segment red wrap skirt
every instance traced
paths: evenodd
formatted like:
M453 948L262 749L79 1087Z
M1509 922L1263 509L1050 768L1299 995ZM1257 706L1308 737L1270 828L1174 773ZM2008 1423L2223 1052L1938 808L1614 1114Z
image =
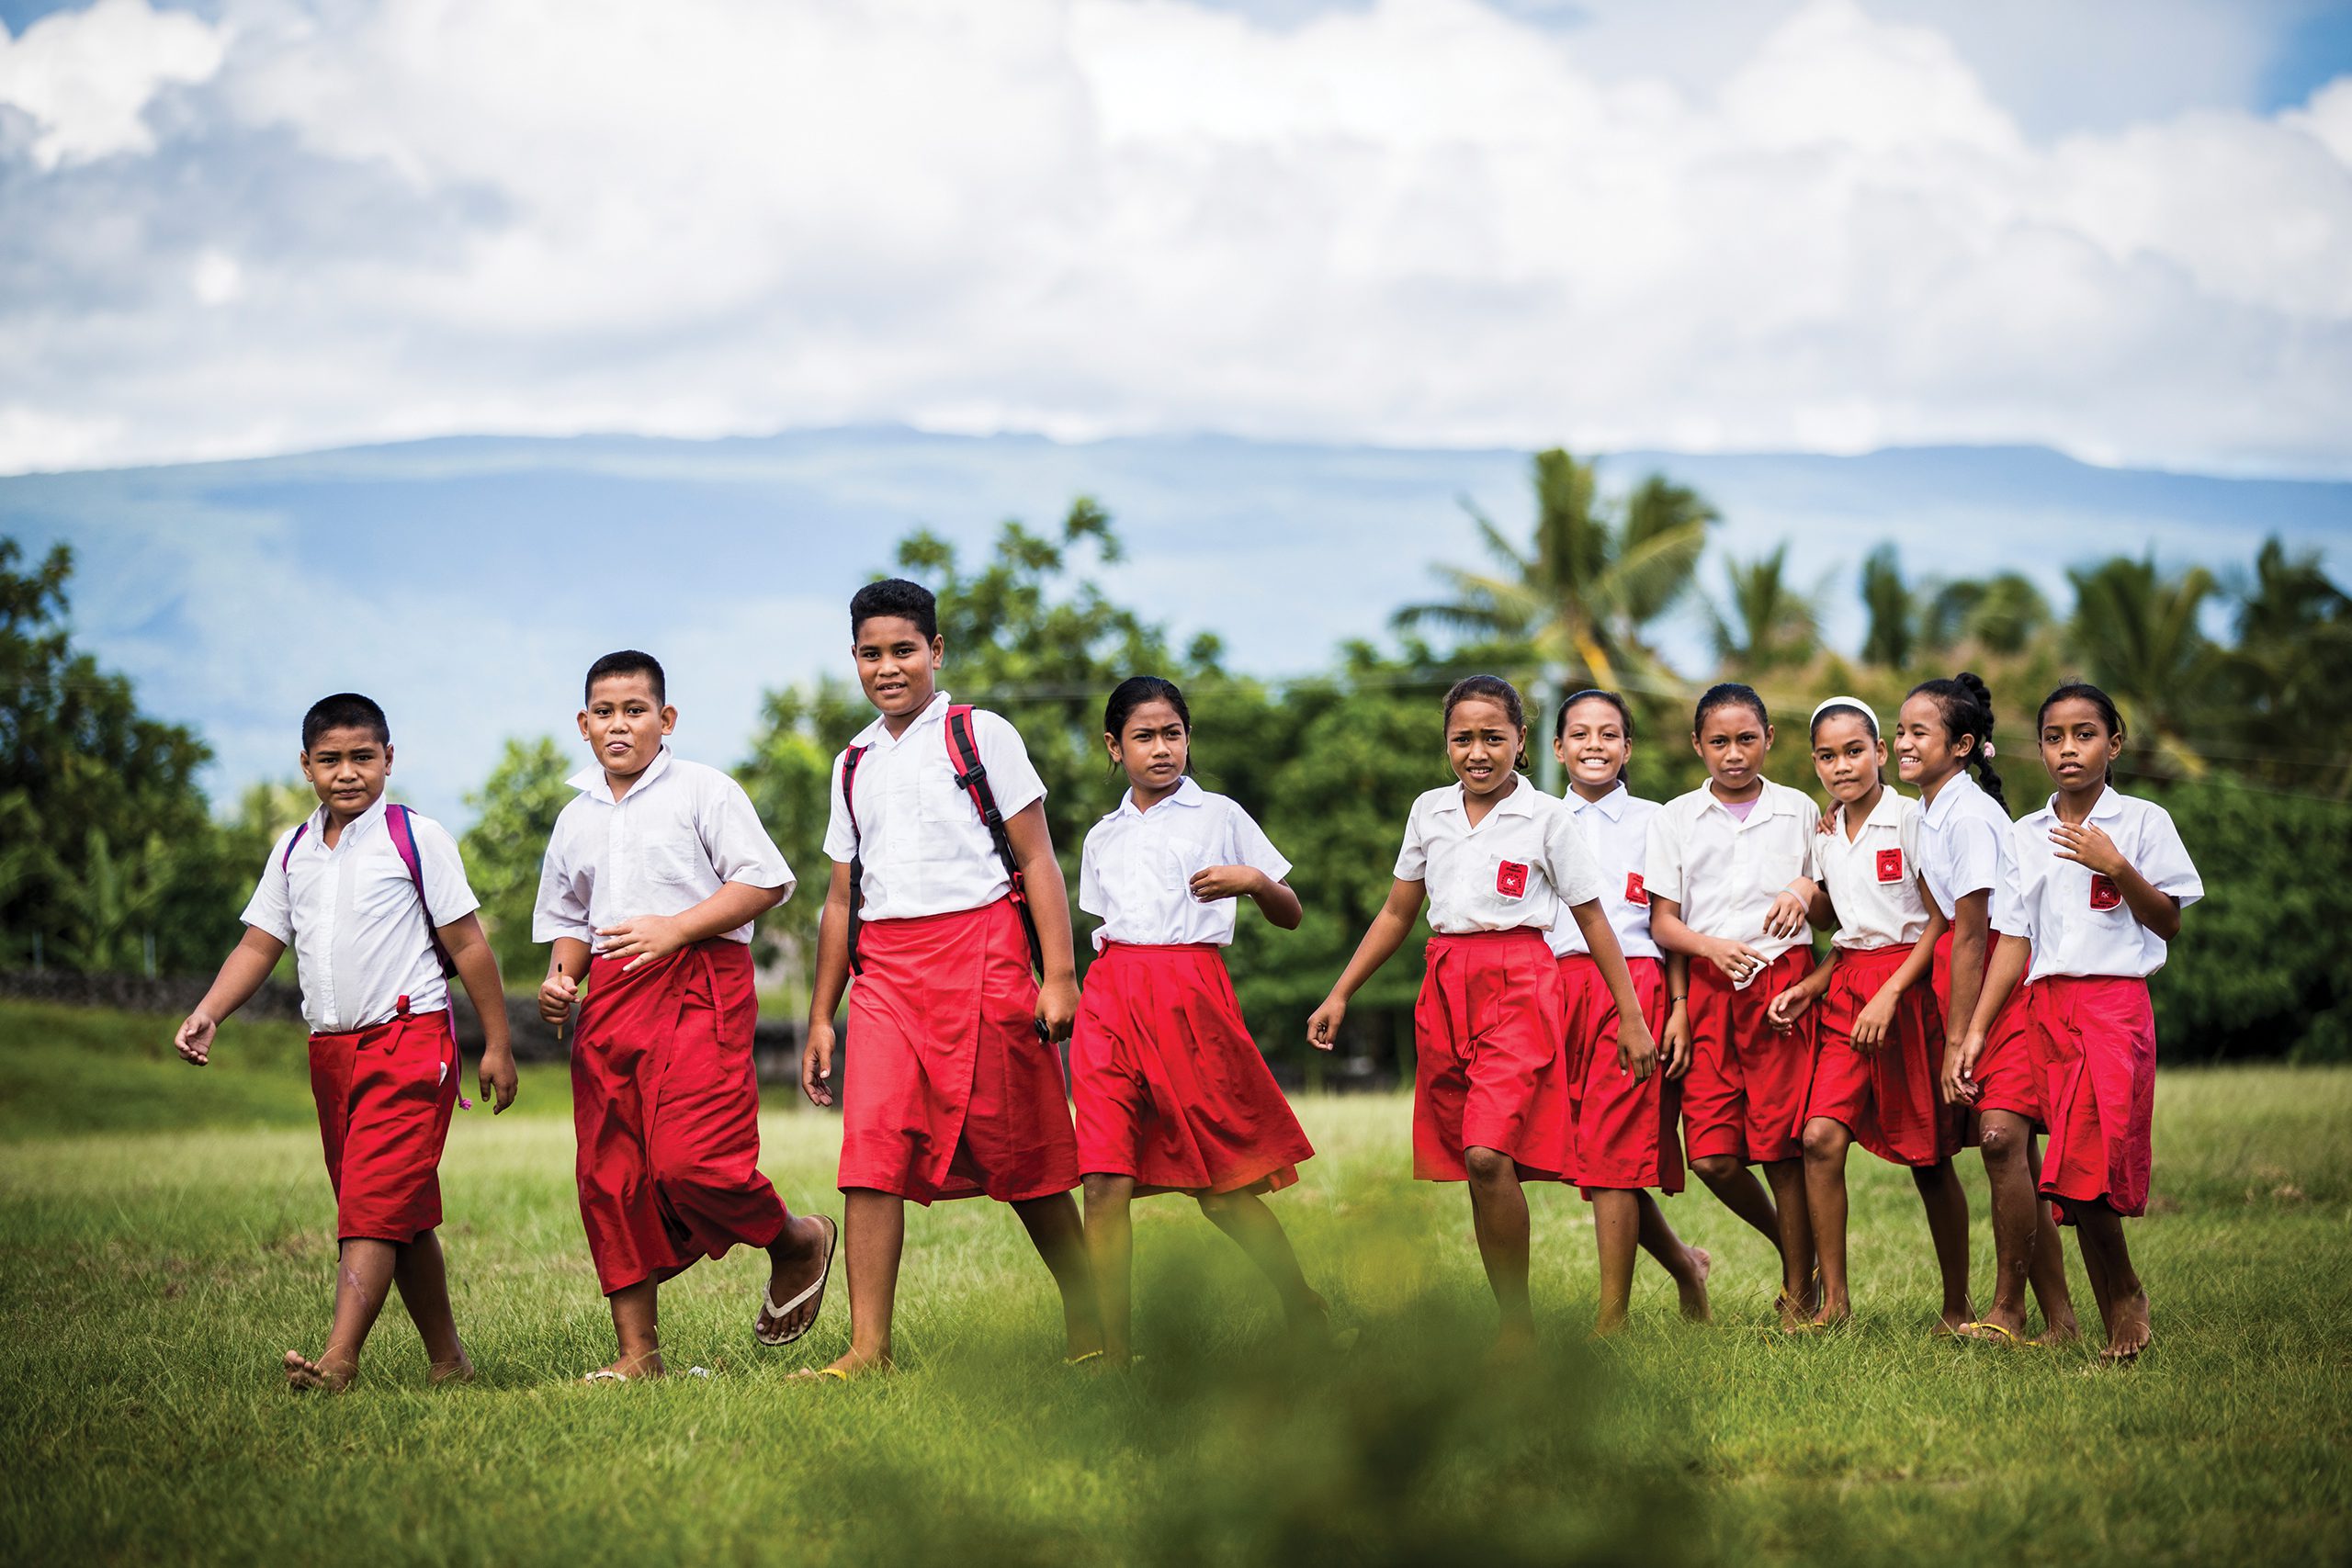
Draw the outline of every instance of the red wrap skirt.
M1688 1007L1692 1037L1692 1060L1682 1084L1682 1110L1690 1159L1728 1156L1752 1163L1801 1158L1803 1123L1812 1076L1815 1019L1809 1010L1789 1032L1775 1030L1767 1013L1770 1001L1810 972L1811 949L1797 946L1782 953L1744 988L1736 988L1710 961L1692 961Z
M440 1225L442 1214L436 1172L459 1093L460 1064L447 1010L421 1014L404 1012L367 1031L311 1034L309 1043L310 1077L321 1131L324 1161L337 1201L337 1238L378 1240L404 1245Z
M1575 1113L1573 1175L1588 1198L1596 1190L1654 1188L1670 1194L1682 1190L1685 1164L1677 1127L1681 1085L1665 1078L1663 1055L1647 1080L1638 1082L1617 1063L1619 1010L1595 960L1588 953L1563 955L1557 964L1564 994L1568 1079ZM1670 1010L1662 962L1649 956L1626 960L1635 994L1654 1039L1662 1033Z
M2152 1169L2152 1118L2156 1055L2152 1007L2145 979L2116 976L2047 976L2026 987L2027 1034L2047 1114L2048 1137L2039 1190L2051 1200L2059 1224L2072 1223L2068 1204L2102 1202L2121 1216L2145 1213Z
M1995 1111L2010 1112L2040 1124L2044 1122L2042 1104L2033 1068L2030 1047L2026 1038L2025 986L2016 987L1987 1032L1985 1046L1976 1064L1973 1077L1981 1091L1970 1110L1977 1116ZM1951 1004L1952 933L1949 929L1937 942L1931 973L1939 1016L1947 1017ZM1998 932L1988 932L1987 972L1999 940ZM1964 1032L1968 1021L1954 1021Z
M578 1196L590 1249L604 1293L675 1275L701 1258L718 1258L736 1244L764 1247L775 1242L787 1220L786 1208L758 1167L758 1092L752 1060L756 1007L752 964L747 944L718 936L631 969L625 960L596 958L592 964L571 1055Z
M1824 995L1815 1009L1816 1054L1805 1115L1838 1121L1869 1152L1894 1164L1925 1168L1949 1157L1963 1145L1966 1111L1942 1103L1939 1090L1943 1032L1930 986L1913 984L1899 996L1889 1032L1873 1053L1857 1051L1851 1038L1858 1017L1915 950L1907 943L1872 949L1838 948Z
M1522 1177L1557 1180L1571 1174L1575 1111L1567 1086L1563 1002L1557 964L1541 931L1521 928L1500 931L1435 935L1428 944L1425 977L1415 1008L1417 1076L1414 1125L1414 1175L1423 1180L1465 1180L1467 1148L1487 1147L1512 1156Z
M1009 898L979 908L922 918L867 921L860 934L861 972L849 992L840 1187L892 1193L922 1203L981 1195L1014 1202L1069 1190L1080 1179L1077 1149L1058 1051L1036 1032L1036 987L1021 919Z
M1243 1021L1219 946L1213 944L1149 945L1109 943L1090 968L1069 1050L1080 1171L1134 1177L1140 1190L1201 1193L1276 1190L1297 1180L1295 1167L1314 1151Z

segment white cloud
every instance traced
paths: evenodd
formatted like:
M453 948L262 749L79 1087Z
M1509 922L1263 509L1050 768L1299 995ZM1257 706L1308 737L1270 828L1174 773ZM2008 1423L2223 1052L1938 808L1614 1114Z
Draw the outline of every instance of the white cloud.
M1601 6L1594 26L1550 25L1471 0L1377 0L1273 27L1178 0L878 0L856 6L745 0L224 0L220 26L107 0L90 12L45 19L0 55L3 71L51 30L116 28L121 58L154 61L199 32L219 63L153 112L154 66L136 107L74 143L150 156L75 164L49 110L15 169L0 135L0 201L29 220L1 239L0 360L12 366L0 467L211 455L469 430L707 434L869 419L1080 434L1171 428L1371 441L1857 448L1894 442L2044 440L2086 455L2229 467L2352 470L2352 78L2280 116L2205 107L2051 138L2030 130L1973 62L2016 6L1969 31L1910 6Z
M155 12L142 0L100 0L85 11L55 13L35 22L13 41L0 25L0 104L25 111L38 126L30 152L41 170L119 153L149 152L155 143L143 114L159 91L169 85L204 83L220 68L224 53L224 39L200 20L182 14Z

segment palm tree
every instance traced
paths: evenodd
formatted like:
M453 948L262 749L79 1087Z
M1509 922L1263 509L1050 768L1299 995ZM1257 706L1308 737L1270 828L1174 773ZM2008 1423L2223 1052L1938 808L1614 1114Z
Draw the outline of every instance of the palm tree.
M2196 565L2169 579L2160 574L2152 555L2138 560L2118 556L2090 568L2069 569L2077 600L2067 635L2069 649L2083 661L2090 678L2109 693L2155 772L2198 777L2206 773L2206 759L2188 739L2222 668L2218 651L2199 626L2199 612L2219 586L2211 571Z
M1940 652L1968 642L1991 653L2013 655L2022 652L2031 641L2051 625L2053 617L2049 601L2030 581L2014 570L1982 579L1963 579L1938 583L1926 592L1921 637L1926 646Z
M1727 558L1724 566L1729 592L1724 606L1707 605L1710 634L1719 661L1732 670L1751 673L1805 662L1818 648L1818 603L1826 583L1809 593L1794 587L1786 578L1786 542L1751 563Z
M1869 620L1860 656L1866 663L1897 670L1906 665L1918 641L1919 607L1917 597L1903 579L1895 546L1887 542L1874 549L1862 564L1860 592Z
M2265 540L2250 580L2234 573L2230 592L2238 601L2237 646L2224 657L2237 699L2237 725L2253 770L2289 786L2320 785L2339 797L2352 791L2352 600L2327 576L2316 549L2290 557L2276 536Z

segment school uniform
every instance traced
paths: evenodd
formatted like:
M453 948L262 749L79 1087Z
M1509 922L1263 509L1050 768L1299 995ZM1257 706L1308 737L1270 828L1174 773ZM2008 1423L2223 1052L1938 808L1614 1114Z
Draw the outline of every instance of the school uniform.
M2015 823L2010 838L2011 857L1992 912L1995 930L2032 942L2032 962L2024 989L2028 1043L2050 1134L2039 1187L2061 1223L2069 1223L2068 1204L2099 1201L2127 1217L2145 1213L2152 1161L2151 1126L2156 1048L2146 978L2165 963L2169 945L2138 920L2110 879L2057 853L2049 834L2059 822L2054 794L2043 807ZM2120 794L2110 786L2104 788L2086 817L2150 884L2185 907L2203 896L2202 882L2167 811L2151 801Z
M1564 904L1580 904L1600 896L1601 877L1582 833L1562 803L1521 778L1473 825L1460 784L1428 791L1411 807L1394 876L1425 884L1432 936L1415 1013L1417 1075L1414 1127L1415 1177L1431 1180L1466 1180L1465 1149L1484 1146L1512 1156L1523 1177L1557 1179L1573 1175L1575 1119L1566 1059L1566 1005L1556 961L1544 936Z
M412 814L408 818L424 886L422 897L387 823L388 804L380 798L327 845L325 806L277 839L241 920L293 948L308 1027L310 1074L328 1174L337 1199L337 1238L407 1243L437 1227L442 1218L436 1170L459 1093L460 1065L450 1021L448 995L424 909L446 925L477 909L456 841L439 824Z
M1944 1038L1932 991L1924 976L1900 995L1889 1032L1876 1050L1865 1055L1852 1043L1854 1022L1911 954L1930 920L1918 884L1919 807L1917 801L1886 789L1849 840L1846 806L1837 808L1829 833L1815 835L1811 875L1824 888L1838 917L1826 989L1816 1005L1816 1053L1805 1114L1842 1122L1866 1150L1892 1163L1914 1167L1932 1166L1960 1148L1965 1120L1941 1102L1939 1087Z
M1574 1175L1588 1198L1594 1190L1653 1188L1673 1194L1682 1190L1684 1168L1678 1125L1680 1085L1668 1080L1661 1067L1638 1083L1617 1061L1618 1006L1567 905L1562 904L1547 934L1562 984L1570 1095L1575 1112ZM1651 934L1645 870L1649 823L1658 808L1657 803L1633 796L1622 783L1596 802L1571 791L1562 800L1593 856L1600 879L1600 902L1625 959L1642 1013L1654 1039L1661 1035L1671 1010L1661 953Z
M888 1192L922 1202L982 1195L1014 1202L1066 1191L1079 1183L1077 1153L1058 1052L1035 1031L1036 982L1010 879L967 790L956 784L945 726L951 698L943 691L896 737L879 717L854 739L854 800L842 785L848 750L835 759L825 851L837 863L861 863L860 969L849 991L840 1187ZM974 710L972 737L1001 813L1008 821L1046 794L1015 728L1000 715Z
M673 1277L700 1258L718 1258L735 1244L766 1247L782 1233L788 1212L758 1166L758 1091L752 1054L757 1010L749 922L650 962L593 957L571 1054L580 1209L603 1292ZM545 858L532 931L537 942L569 938L597 946L596 931L641 917L680 915L732 883L791 893L795 877L741 786L722 771L675 757L667 744L616 801L600 765L590 765L566 782L580 793L559 814Z
M1223 958L1236 930L1239 898L1202 901L1189 892L1190 877L1211 865L1246 864L1280 882L1291 865L1241 807L1188 779L1147 811L1137 810L1131 792L1089 832L1081 854L1079 908L1102 919L1069 1050L1080 1170L1133 1177L1142 1191L1219 1192L1275 1190L1296 1181L1296 1165L1314 1152L1243 1021Z
M1918 843L1920 864L1932 899L1952 926L1939 938L1932 959L1931 980L1939 1017L1947 1015L1951 1005L1952 955L1959 900L1975 892L1997 893L2012 856L2008 814L1963 771L1948 779L1933 799L1922 803ZM1973 1075L1979 1094L1971 1108L1975 1118L1995 1111L2013 1113L2039 1124L2044 1120L2026 1038L2022 993L2014 993L1993 1021ZM1988 926L1984 964L1988 972L1997 943L1997 931ZM1949 1025L1965 1032L1969 1020L1951 1020Z
M1680 1090L1688 1154L1691 1160L1725 1155L1751 1162L1798 1158L1811 1073L1814 1020L1808 1015L1788 1032L1775 1030L1766 1010L1774 998L1804 976L1810 967L1810 927L1784 938L1766 933L1764 920L1780 895L1806 872L1819 813L1804 794L1766 779L1743 821L1704 784L1661 806L1650 822L1645 885L1649 897L1678 899L1684 922L1699 934L1740 941L1768 961L1745 982L1735 983L1708 960L1691 961L1687 1011L1692 1035L1692 1059Z

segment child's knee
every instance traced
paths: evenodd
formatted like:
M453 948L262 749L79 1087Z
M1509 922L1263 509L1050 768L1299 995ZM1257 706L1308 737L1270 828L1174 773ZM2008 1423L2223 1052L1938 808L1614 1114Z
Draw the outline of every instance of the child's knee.
M1089 1205L1105 1202L1131 1194L1133 1178L1111 1173L1088 1173L1083 1176L1081 1184L1084 1196Z
M1464 1163L1471 1182L1482 1186L1493 1185L1516 1178L1517 1164L1511 1156L1499 1151L1483 1147L1471 1147L1464 1152Z
M2017 1127L2005 1122L1988 1122L1981 1128L1979 1147L1983 1158L1989 1164L2007 1164L2020 1157L2024 1152L2025 1139Z
M1831 1164L1844 1159L1851 1136L1843 1123L1828 1118L1815 1118L1805 1124L1802 1140L1804 1157L1812 1163Z
M1698 1157L1690 1162L1692 1170L1704 1181L1713 1184L1733 1179L1744 1169L1744 1162L1736 1156L1724 1155L1713 1155Z
M1204 1192L1195 1195L1197 1203L1204 1215L1215 1222L1228 1217L1239 1208L1238 1195L1231 1193Z

